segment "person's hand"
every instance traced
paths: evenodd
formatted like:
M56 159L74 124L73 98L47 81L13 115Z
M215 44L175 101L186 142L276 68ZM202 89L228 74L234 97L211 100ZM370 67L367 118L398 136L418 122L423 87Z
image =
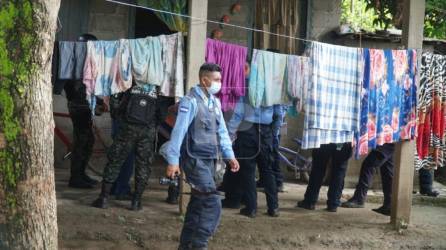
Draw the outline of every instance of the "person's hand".
M166 169L166 176L172 179L176 178L174 177L180 175L181 172L180 171L179 165L171 165L169 164Z
M238 172L240 168L238 161L234 158L235 159L230 159L228 163L229 163L230 169L233 172Z

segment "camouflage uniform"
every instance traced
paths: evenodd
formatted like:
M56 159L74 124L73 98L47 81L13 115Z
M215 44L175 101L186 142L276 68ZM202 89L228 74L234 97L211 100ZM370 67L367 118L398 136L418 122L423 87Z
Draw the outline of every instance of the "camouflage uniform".
M108 162L104 170L103 179L105 182L112 183L116 180L120 172L121 167L126 160L130 152L135 148L135 194L141 195L144 190L150 176L151 170L150 166L154 155L154 151L156 136L156 125L146 126L145 125L131 124L127 122L123 122L121 130L119 131L108 152Z
M127 94L127 101L123 102L125 109L125 115L123 115L122 126L115 138L108 152L108 162L104 170L103 177L103 189L99 199L92 206L104 208L106 205L103 199L107 197L110 191L110 187L111 183L115 182L125 161L132 150L135 150L135 190L132 202L132 209L138 210L141 209L140 202L141 198L149 179L151 171L150 167L154 155L157 132L157 127L160 122L161 117L158 99L158 93L157 89L153 87L148 90L138 87L134 87Z

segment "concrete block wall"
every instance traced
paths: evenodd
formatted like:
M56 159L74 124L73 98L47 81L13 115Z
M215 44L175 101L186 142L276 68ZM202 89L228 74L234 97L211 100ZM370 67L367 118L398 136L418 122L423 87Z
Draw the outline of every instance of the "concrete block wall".
M129 29L130 11L129 7L124 6L113 3L106 2L101 0L92 0L89 5L89 18L88 29L89 33L93 34L101 40L113 40L123 38L127 38L129 35Z
M223 15L228 15L230 18L230 24L248 27L252 27L253 22L254 18L254 10L255 0L244 0L238 1L241 4L241 11L231 16L231 6L237 1L233 0L208 0L208 19L210 20L219 21ZM227 26L223 26L223 36L221 40L224 41L244 46L250 47L251 36L251 32L246 30L241 29ZM218 24L208 23L207 28L207 37L211 37L211 31L217 28L220 28Z
M341 0L309 0L308 23L307 28L308 32L308 38L314 40L322 41L327 39L323 37L327 34L327 33L339 27L340 23L341 11Z

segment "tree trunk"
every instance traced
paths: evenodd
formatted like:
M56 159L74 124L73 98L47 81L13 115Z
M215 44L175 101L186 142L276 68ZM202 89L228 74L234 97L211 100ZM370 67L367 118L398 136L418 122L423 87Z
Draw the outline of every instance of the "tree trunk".
M0 0L0 142L0 177L0 249L58 249L56 201L53 160L53 133L54 125L52 110L51 60L60 0Z

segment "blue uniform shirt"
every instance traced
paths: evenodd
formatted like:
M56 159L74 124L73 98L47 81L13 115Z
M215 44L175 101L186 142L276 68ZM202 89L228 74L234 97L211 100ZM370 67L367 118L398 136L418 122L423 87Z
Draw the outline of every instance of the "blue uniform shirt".
M194 119L197 113L197 99L186 96L181 99L175 125L172 131L170 141L166 145L161 148L160 152L168 162L171 165L179 165L180 152L183 140L188 131L190 125ZM235 157L232 149L232 145L225 123L221 122L217 130L220 148L223 158L228 159L234 159ZM209 99L199 86L195 86L189 91L195 91L204 101L208 103L208 107L215 109L216 114L220 116L221 121L224 121L223 114L221 110L221 105L218 99L210 94Z
M247 102L245 102L245 97L240 97L235 107L234 112L228 124L228 130L231 138L234 138L236 132L239 126L242 121L246 121L252 123L263 124L267 125L272 123L274 136L277 136L279 132L282 125L285 112L282 105L275 105L267 107L254 107Z

